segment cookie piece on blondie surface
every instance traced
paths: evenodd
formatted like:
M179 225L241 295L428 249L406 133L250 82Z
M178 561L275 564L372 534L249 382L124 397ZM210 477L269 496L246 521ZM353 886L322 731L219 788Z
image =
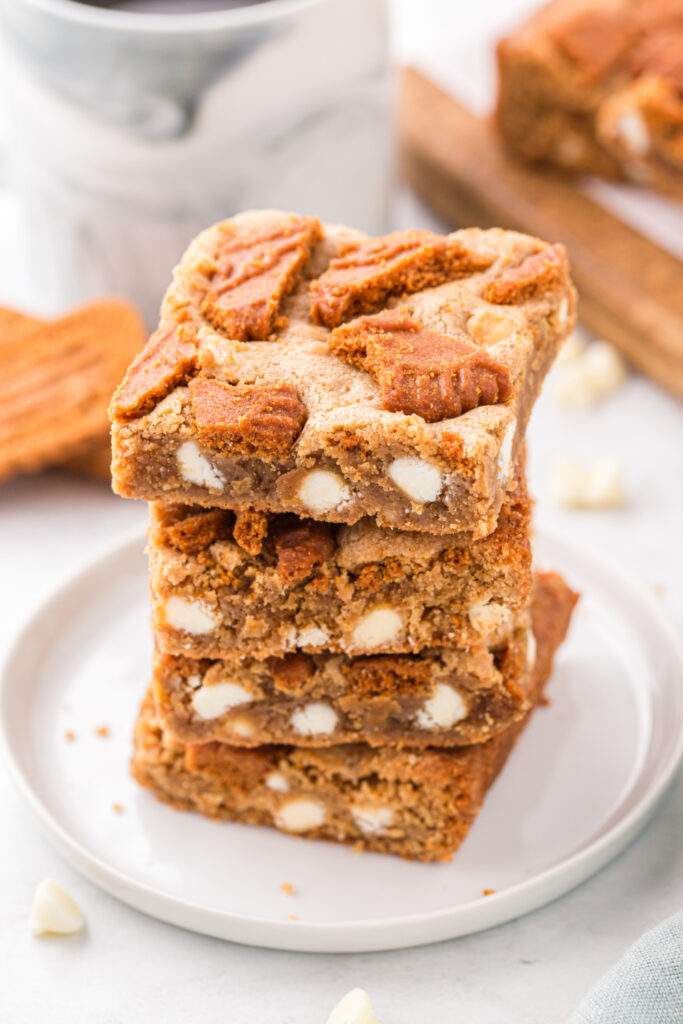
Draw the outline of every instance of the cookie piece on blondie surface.
M530 504L522 477L516 490L508 494L493 534L474 542L465 536L431 536L423 533L387 530L367 518L351 526L315 522L290 516L208 510L198 506L152 504L149 537L150 577L156 643L164 652L220 659L242 649L258 660L292 651L338 651L354 655L417 652L427 647L463 647L481 641L494 647L507 641L527 602L531 585Z
M448 750L407 751L389 747L373 748L360 744L318 750L277 745L248 750L217 743L183 746L165 730L148 695L137 722L132 770L136 779L164 801L181 810L195 810L209 817L275 827L292 834L353 844L358 847L425 861L448 861L471 828L489 788L508 757L527 718L485 743ZM558 576L542 574L533 622L537 651L533 674L532 699L537 701L550 674L555 653L566 633L576 597Z
M124 496L311 517L316 520L352 524L371 516L382 526L441 534L464 532L483 537L494 529L504 496L515 485L515 467L529 413L558 347L573 325L575 298L563 249L512 231L467 229L444 237L425 231L398 232L378 239L293 214L262 210L243 214L203 231L183 257L162 306L160 328L128 372L112 402L114 487Z
M525 159L550 163L568 170L612 177L623 177L683 196L683 4L678 0L557 0L541 8L522 26L498 44L499 75L498 124L507 144Z

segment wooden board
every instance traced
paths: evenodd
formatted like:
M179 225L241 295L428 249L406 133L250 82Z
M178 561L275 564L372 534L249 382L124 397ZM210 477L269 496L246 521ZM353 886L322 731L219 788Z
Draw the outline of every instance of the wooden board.
M571 180L548 172L540 173L515 161L500 147L493 125L467 111L452 97L415 69L409 68L403 72L400 111L401 149L404 169L410 183L447 223L454 225L502 226L532 233L550 241L562 241L568 248L574 280L580 292L580 320L594 333L611 341L638 367L676 395L683 398L683 263L629 226L575 187Z

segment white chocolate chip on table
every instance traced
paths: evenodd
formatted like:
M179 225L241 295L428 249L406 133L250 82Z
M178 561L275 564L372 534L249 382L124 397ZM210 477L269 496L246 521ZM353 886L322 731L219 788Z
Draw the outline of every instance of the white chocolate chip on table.
M53 935L68 935L76 933L82 929L85 922L79 907L75 901L60 884L52 880L46 879L37 886L34 895L31 914L31 927L34 935L38 936Z
M364 990L357 988L347 993L334 1008L328 1019L327 1024L380 1024L376 1016L368 994Z
M549 483L550 497L559 506L569 508L598 509L619 508L626 506L626 498L622 482L620 465L613 459L607 458L599 459L587 465L565 458L556 462L551 471Z
M587 346L573 358L568 359L556 368L553 384L553 393L559 403L567 407L587 407L603 400L622 386L627 376L627 371L624 363L617 351L607 341L596 341Z

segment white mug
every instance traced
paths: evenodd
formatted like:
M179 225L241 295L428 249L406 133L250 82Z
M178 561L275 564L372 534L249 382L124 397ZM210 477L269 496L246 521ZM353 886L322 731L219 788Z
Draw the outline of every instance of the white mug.
M99 295L116 294L136 302L151 326L172 268L192 236L211 222L249 207L277 207L301 211L380 233L385 227L389 152L389 84L386 0L276 0L233 4L220 11L173 14L135 13L66 0L0 0L5 95L10 97L6 137L11 179L21 198L21 243L25 256L24 303L37 313L50 314Z

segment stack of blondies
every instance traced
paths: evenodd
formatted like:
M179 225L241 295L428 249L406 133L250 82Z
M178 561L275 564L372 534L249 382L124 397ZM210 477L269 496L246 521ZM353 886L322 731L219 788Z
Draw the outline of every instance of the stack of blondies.
M130 368L113 401L113 475L117 493L150 501L149 555L155 641L152 684L136 725L133 773L162 799L180 808L426 860L447 860L462 840L537 701L567 627L576 595L555 574L532 575L524 453L527 418L559 346L573 326L575 298L563 249L511 231L467 229L442 237L426 231L399 232L379 238L293 214L262 210L237 216L203 232L186 251L162 305L160 327Z

